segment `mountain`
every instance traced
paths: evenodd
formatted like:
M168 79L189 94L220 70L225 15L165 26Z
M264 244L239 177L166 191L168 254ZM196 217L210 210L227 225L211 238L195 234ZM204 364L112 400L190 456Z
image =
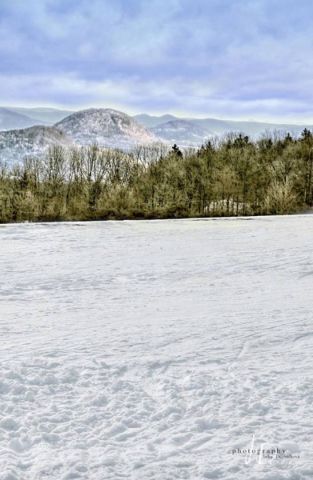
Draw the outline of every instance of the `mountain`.
M75 145L86 145L96 143L101 146L115 148L128 149L137 145L150 144L158 141L158 138L151 132L124 113L110 109L90 109L73 113L51 127L45 126L34 126L30 128L22 129L14 129L7 131L0 132L0 160L10 162L18 162L27 156L40 156L46 152L50 146L57 145L68 147Z
M143 114L132 117L122 112L111 109L88 109L73 113L60 120L69 111L46 108L38 108L30 109L14 107L14 111L8 108L0 108L0 137L0 160L10 161L20 161L27 155L39 156L46 152L51 145L60 145L66 147L73 145L86 145L94 143L104 147L118 148L127 150L137 145L148 145L160 141L172 145L176 142L180 147L199 146L210 138L216 136L222 136L230 132L240 132L246 134L255 139L267 131L288 131L297 137L305 127L312 130L312 126L267 123L243 121L223 120L211 118L179 118L172 115L154 116ZM58 119L54 126L34 125L40 122L50 122L54 119Z
M41 156L48 150L50 146L57 145L64 147L68 147L73 145L73 141L62 132L55 127L37 126L36 126L25 129L20 129L0 132L0 160L10 163L20 162L24 158L28 156Z
M139 114L132 117L137 121L137 122L150 129L157 127L157 126L167 122L175 120L179 120L180 119L170 114L166 114L161 116L153 116L146 114Z
M60 121L74 112L69 110L65 110L45 107L28 108L24 107L9 107L9 111L10 110L29 117L37 124L43 124L52 125Z
M256 139L266 132L271 132L278 131L289 132L295 136L298 136L304 128L313 129L313 127L309 125L279 124L249 121L222 120L213 118L206 118L202 119L194 118L180 118L170 115L166 115L159 117L142 114L134 117L144 126L149 129L162 140L168 143L176 143L182 146L194 146L202 144L207 138L216 136L220 137L231 132L243 133L254 139ZM170 117L170 121L162 121L162 119Z
M211 131L214 135L224 135L230 132L239 132L251 136L252 138L256 138L267 131L271 132L278 131L289 132L297 136L306 127L312 129L313 126L288 124L277 124L262 122L246 121L224 120L208 118L206 119L190 119L194 124Z
M36 108L14 107L0 107L0 131L26 128L37 125L53 125L72 113L72 111L49 108Z
M74 113L56 124L55 126L73 139L77 144L84 145L94 143L107 147L118 148L129 148L139 144L149 144L158 141L154 134L138 123L133 118L122 112L111 109L89 109Z
M21 113L15 112L3 107L0 107L0 131L7 130L22 128L26 128L34 125L34 120L26 115Z
M209 136L210 132L202 127L197 125L190 121L185 120L181 120L175 119L161 124L151 129L152 132L157 136L168 143L178 143L181 147L188 146L196 146L203 143L205 139Z

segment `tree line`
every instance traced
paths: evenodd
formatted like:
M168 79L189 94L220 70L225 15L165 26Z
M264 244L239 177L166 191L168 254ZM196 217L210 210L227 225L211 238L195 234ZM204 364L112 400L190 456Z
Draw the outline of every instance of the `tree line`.
M210 140L198 149L180 149L176 144L170 149L163 145L143 146L128 152L115 149L105 149L95 145L67 150L57 146L51 147L43 158L28 157L20 164L8 165L0 160L0 222L81 220L197 217L282 214L297 212L313 205L313 136L311 131L305 129L299 138L294 138L289 134L267 134L255 142L241 134L230 134L222 139Z

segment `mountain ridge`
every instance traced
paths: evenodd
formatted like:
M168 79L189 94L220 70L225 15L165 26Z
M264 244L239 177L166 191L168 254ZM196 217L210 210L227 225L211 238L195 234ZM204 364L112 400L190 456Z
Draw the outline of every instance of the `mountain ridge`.
M27 128L33 126L35 120L24 114L16 112L5 107L0 107L0 131L11 130L22 128Z
M119 148L127 150L138 145L145 145L154 143L159 140L154 134L138 123L133 118L122 112L111 109L96 109L92 108L73 113L64 119L52 126L37 125L24 129L16 129L0 132L0 160L10 162L19 162L27 156L41 156L47 151L50 146L55 145L66 147L95 144L95 143L102 147L109 148Z
M242 133L256 140L262 133L278 131L289 132L297 137L303 130L305 128L313 129L312 125L302 124L304 125L274 123L251 121L227 120L223 120L209 117L201 119L189 117L182 118L173 116L175 121L183 121L188 122L193 125L193 128L198 127L202 127L204 134L202 139L202 143L207 137L222 136L230 132L238 133ZM168 126L168 122L161 122L153 127L152 130L157 131L160 138L166 140L168 136L167 132ZM185 143L189 143L194 144L193 132L191 135L186 130ZM149 115L141 116L143 122L150 123ZM172 141L179 142L179 131L176 136L172 136ZM160 117L151 116L154 123Z
M10 107L10 110L27 116L37 123L43 123L51 126L58 122L70 114L74 113L73 111L48 107Z
M110 108L91 108L74 112L52 125L38 125L38 121L20 113L0 106L0 128L1 126L1 119L12 120L11 124L18 124L19 127L0 131L0 160L9 161L21 161L25 156L32 155L40 156L53 144L66 147L74 145L88 145L95 143L106 148L117 148L128 150L138 145L147 145L159 142L169 145L177 144L182 147L198 147L210 138L223 136L228 132L243 133L256 140L266 130L272 132L276 130L288 131L297 137L304 128L313 129L309 125L277 124L244 121L224 120L209 118L198 119L194 118L180 118L169 114L158 116L152 116L145 114L131 116L121 111ZM34 109L38 115L50 115L52 110L57 117L62 116L67 111L54 109L38 107ZM15 107L20 111L29 111L29 109Z
M211 132L207 131L200 126L196 125L192 122L185 120L179 119L171 120L160 125L150 129L155 135L168 143L174 143L178 144L182 147L187 146L196 146L200 145L207 140Z

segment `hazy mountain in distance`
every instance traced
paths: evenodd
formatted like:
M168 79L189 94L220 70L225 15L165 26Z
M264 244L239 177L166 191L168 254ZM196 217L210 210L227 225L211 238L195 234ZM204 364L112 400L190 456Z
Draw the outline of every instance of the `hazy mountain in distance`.
M55 126L73 139L78 144L83 145L95 143L101 146L116 148L128 148L140 144L150 144L158 141L154 134L148 130L127 114L113 109L93 109L84 110L74 113L56 124Z
M312 130L313 127L308 125L278 124L262 122L246 121L224 120L212 118L206 118L202 119L196 118L180 118L170 115L166 115L159 117L143 114L136 116L137 120L152 131L162 140L168 143L175 143L192 146L200 145L205 142L208 138L216 136L223 136L231 132L242 133L249 136L253 139L258 139L263 133L278 131L285 132L289 132L297 137L306 127ZM164 117L171 117L171 121L160 122Z
M151 130L155 135L168 143L178 143L181 147L188 146L196 146L203 143L210 133L208 130L190 121L178 119L176 119L161 124L151 129Z
M34 120L26 115L16 112L15 112L3 107L0 107L0 131L7 130L23 128L26 128L34 125Z
M9 107L10 110L21 114L26 115L34 120L38 124L43 124L52 125L60 121L74 112L69 110L58 109L46 107L37 107L33 108L21 107Z
M174 120L180 120L179 118L169 114L167 114L160 116L153 116L146 114L139 114L132 117L139 123L150 129L167 122Z
M218 135L223 135L230 132L240 132L255 138L268 131L272 132L277 131L289 132L297 136L306 127L312 129L312 126L305 125L283 124L278 124L262 122L248 121L222 120L208 118L206 119L188 119L193 123L211 131Z
M68 147L74 144L71 138L69 138L62 132L55 127L39 126L34 126L29 128L6 131L0 132L0 161L11 163L21 162L26 156L33 156L37 157L42 155L47 152L50 146L58 145L64 147Z

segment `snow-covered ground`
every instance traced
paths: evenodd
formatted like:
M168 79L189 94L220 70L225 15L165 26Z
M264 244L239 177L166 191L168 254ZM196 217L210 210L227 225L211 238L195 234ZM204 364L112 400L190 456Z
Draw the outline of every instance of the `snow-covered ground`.
M20 225L0 226L0 360L0 478L8 480L82 479L91 480L129 479L133 480L216 479L241 480L313 479L313 308L313 215L246 219L189 220ZM286 449L281 458L260 458L254 453L250 457L233 450L250 448L253 441L254 449Z

